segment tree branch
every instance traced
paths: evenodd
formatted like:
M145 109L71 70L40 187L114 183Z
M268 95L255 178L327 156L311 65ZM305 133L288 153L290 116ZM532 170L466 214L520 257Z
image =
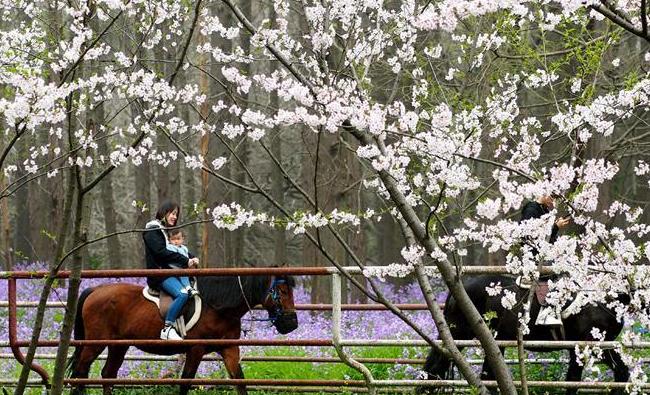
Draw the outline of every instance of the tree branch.
M647 9L646 0L641 0L641 13L640 11L641 17L642 29L642 33L647 36L648 32L647 15Z
M284 66L299 81L309 89L312 95L316 96L314 92L314 84L306 78L293 66L292 62L285 58L275 47L270 44L266 44L265 46ZM233 12L242 25L248 30L251 35L255 35L257 32L255 28L238 7L230 0L222 0Z
M168 84L172 85L185 60L185 57L193 35L200 13L201 5L203 0L198 0L196 5L195 12L189 33L182 51L182 55L172 75L169 77ZM89 191L98 183L115 169L115 165L110 165L92 181L82 189L82 193L86 193ZM142 131L131 145L132 148L137 147L144 138L146 133ZM148 124L154 119L156 111L147 120ZM158 102L157 107L158 109L162 104L162 100ZM128 151L126 155L128 156Z
M375 294L371 294L368 290L353 277L343 270L342 266L323 248L318 232L316 238L307 231L305 234L310 241L347 279L363 293L375 302L384 304L387 308L409 326L424 339L443 354L448 356L448 351L436 344L433 339L429 336L396 306L385 297L377 286L373 281L369 281ZM263 189L255 179L252 174L230 146L222 137L217 134L217 136L244 169L248 176L256 187L256 192L261 194L272 204L290 220L294 220L290 213L267 193ZM307 192L288 174L280 162L264 143L260 141L260 143L274 163L281 171L286 180L303 196L308 203L318 211L317 202L311 198ZM329 222L326 226L361 270L366 268L349 246ZM203 72L222 86L226 93L236 105L238 101L226 85L208 72L197 66L193 66ZM250 129L250 125L243 121L239 115L240 122L246 127ZM202 120L206 121L205 117L198 110L197 113Z
M120 11L111 21L99 35L92 41L90 45L85 48L79 57L66 72L62 77L58 85L59 87L63 85L72 72L80 65L88 51L90 51L104 36L113 25L119 18L122 14L124 10L120 10ZM126 4L130 3L130 0Z
M3 151L2 155L0 157L0 169L2 169L4 161L8 155L12 148L16 143L19 138L24 134L26 127L27 126L23 126L20 130L16 130L16 133L12 139Z
M650 36L648 36L647 32L645 33L634 26L632 22L627 19L619 13L614 10L609 8L614 6L609 6L606 2L602 2L605 4L600 4L590 5L590 7L609 19L614 23L619 26L633 34L638 36L650 42Z
M138 233L142 233L150 231L150 229L132 229L128 230L118 231L112 233L101 236L94 239L88 240L76 246L70 250L61 258L56 266L57 272L61 267L64 261L70 256L81 249L87 246L115 236L118 236L123 234ZM198 220L187 222L177 226L171 227L166 228L170 230L175 229L181 229L192 225L206 223L213 221L209 219Z
M473 323L472 328L484 349L486 358L492 366L496 376L498 384L502 394L517 394L511 374L505 362L490 330L472 302L465 290L455 268L446 258L436 262L438 268L451 293L457 301L464 316ZM430 237L426 237L426 231L416 212L407 202L405 197L394 180L386 170L380 170L378 173L392 200L420 244L430 253L439 249L438 244ZM346 122L345 128L364 145L368 145L374 143L368 135L352 127ZM466 377L469 381L472 377ZM481 384L482 389L486 388Z
M415 265L416 276L423 293L427 305L438 330L439 335L445 346L448 354L454 361L470 384L485 391L488 391L482 384L479 378L456 345L443 313L435 298L429 279L424 270L421 262ZM417 245L417 241L412 231L409 227L404 218L398 218L398 222L408 245L411 246ZM440 353L439 347L435 350Z

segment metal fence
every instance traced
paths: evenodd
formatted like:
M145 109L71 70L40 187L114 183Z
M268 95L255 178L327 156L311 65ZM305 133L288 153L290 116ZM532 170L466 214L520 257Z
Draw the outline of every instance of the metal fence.
M332 337L327 339L189 339L181 341L157 340L72 340L70 345L129 345L133 346L182 344L258 346L305 346L334 347L339 358L329 357L256 356L244 357L243 361L312 362L346 363L363 374L365 380L285 380L239 379L136 379L128 378L106 379L97 378L64 380L67 385L82 384L91 385L110 384L128 386L189 384L222 386L245 385L255 388L272 388L292 391L298 387L302 391L321 389L328 392L335 388L344 388L348 391L369 392L388 387L395 389L425 385L463 387L468 385L465 380L376 380L365 364L377 363L404 364L421 364L424 360L403 358L356 358L344 348L352 346L379 347L384 346L430 346L425 340L383 340L345 339L341 337L341 310L373 311L388 310L385 306L378 304L342 304L341 299L341 275L338 269L331 267L295 267L291 268L228 268L206 269L164 270L87 270L81 273L81 278L119 278L178 275L193 276L299 275L316 276L330 276L332 280L332 304L296 304L296 310L332 311ZM24 356L19 348L30 346L30 341L17 338L17 307L32 308L37 306L37 302L17 302L16 297L16 279L40 279L48 277L48 272L15 271L11 272L0 272L0 277L8 280L8 301L0 301L0 307L7 307L9 311L9 342L0 342L1 347L10 347L14 357L19 363L24 364ZM568 341L526 341L524 346L542 349L569 349L577 346L597 346L601 348L613 348L621 346L620 342ZM600 389L625 387L630 383L599 382L527 381L529 387L566 388L583 388ZM463 268L464 274L506 273L505 268L497 266L472 266ZM40 385L49 385L49 375L40 365L33 363L31 368L41 376ZM402 310L427 310L426 304L396 304ZM631 348L650 348L650 342L637 342L621 345ZM128 359L166 360L170 357L148 356L129 356ZM58 347L58 341L40 340L37 347ZM481 346L477 340L455 342L459 346ZM516 347L517 341L498 341L499 346ZM48 302L47 308L64 308L64 303ZM344 270L350 274L361 274L360 268L349 267ZM62 271L57 274L58 279L70 277L70 272ZM485 381L486 386L495 387L497 382ZM10 354L1 354L0 358L10 357ZM11 385L11 381L5 380L1 383ZM544 359L529 361L535 363ZM31 385L40 384L32 381Z

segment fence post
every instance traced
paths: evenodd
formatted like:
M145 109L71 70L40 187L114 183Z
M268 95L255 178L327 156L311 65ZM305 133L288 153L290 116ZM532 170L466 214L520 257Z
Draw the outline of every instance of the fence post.
M332 273L332 343L339 357L344 363L360 372L363 375L370 395L374 395L377 393L372 374L366 366L354 359L344 351L344 346L341 345L341 336L340 332L341 328L341 278L339 273Z
M25 357L17 343L18 343L17 334L17 311L16 292L17 288L16 283L16 278L10 277L7 279L8 283L8 307L9 341L10 347L15 358L23 366L25 362ZM46 389L50 387L48 373L39 365L35 363L31 363L31 370L39 374Z

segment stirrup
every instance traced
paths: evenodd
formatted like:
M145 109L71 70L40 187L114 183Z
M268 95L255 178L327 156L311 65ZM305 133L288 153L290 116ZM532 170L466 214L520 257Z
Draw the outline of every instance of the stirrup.
M530 289L532 285L532 281L529 279L522 276L518 276L515 281L515 283L519 288L524 289Z
M553 308L547 306L543 306L540 310L538 314L537 318L535 322L536 325L545 326L562 326L563 324L561 319L554 313Z

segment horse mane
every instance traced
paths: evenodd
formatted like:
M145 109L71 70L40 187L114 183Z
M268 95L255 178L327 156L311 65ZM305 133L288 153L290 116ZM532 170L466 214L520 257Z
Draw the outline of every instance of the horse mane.
M197 287L203 300L213 308L219 310L236 308L247 304L247 301L251 308L263 302L270 285L270 275L262 275L258 276L238 276L241 281L241 286L238 277L231 276L219 277L197 277ZM293 287L296 283L292 277L287 276L286 279L289 286ZM246 302L242 296L242 290L246 298Z

